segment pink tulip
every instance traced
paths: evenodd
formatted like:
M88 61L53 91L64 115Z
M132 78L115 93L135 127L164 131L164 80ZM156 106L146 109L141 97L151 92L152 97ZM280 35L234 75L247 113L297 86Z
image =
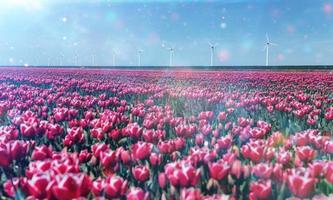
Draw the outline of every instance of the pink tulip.
M210 163L208 164L209 168L209 170L211 178L215 179L216 180L221 180L225 178L228 174L230 169L230 166L226 164L226 163L221 160L215 163Z
M150 171L148 167L146 166L137 166L133 168L132 169L132 174L133 176L137 181L144 182L148 180L150 176Z

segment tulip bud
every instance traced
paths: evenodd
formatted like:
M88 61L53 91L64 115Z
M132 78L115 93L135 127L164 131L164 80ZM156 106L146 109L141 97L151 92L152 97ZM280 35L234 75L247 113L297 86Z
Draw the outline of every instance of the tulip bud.
M131 188L129 192L126 197L127 200L149 200L149 193L147 192L143 192L145 191L140 188Z
M144 182L148 180L150 176L150 172L148 167L146 166L139 166L132 168L132 174L137 181Z
M242 173L242 164L240 160L237 160L233 162L231 169L231 174L233 175L238 179L241 177Z
M120 157L120 158L124 165L125 164L129 164L131 161L131 156L129 152L130 151L123 150L122 152L121 150Z
M160 173L158 177L158 182L161 188L164 189L167 183L167 181L165 173Z
M159 165L161 162L161 156L159 154L153 153L150 155L150 164L153 166Z

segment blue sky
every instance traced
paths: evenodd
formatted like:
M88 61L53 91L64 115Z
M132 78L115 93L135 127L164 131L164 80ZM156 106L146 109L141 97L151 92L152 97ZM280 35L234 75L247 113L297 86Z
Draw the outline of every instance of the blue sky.
M270 65L326 64L333 64L333 0L208 0L184 1L170 0L72 0L2 0L0 4L0 65L21 65L25 64L34 65L91 65L94 57L94 65L112 65L114 53L116 65L137 65L138 61L137 50L142 49L141 61L142 65L169 65L169 56L168 47L175 47L173 64L178 65L210 65L210 49L207 41L219 43L215 52L214 61L216 65L265 65L265 53L264 48L267 32L271 41L279 45L270 47Z

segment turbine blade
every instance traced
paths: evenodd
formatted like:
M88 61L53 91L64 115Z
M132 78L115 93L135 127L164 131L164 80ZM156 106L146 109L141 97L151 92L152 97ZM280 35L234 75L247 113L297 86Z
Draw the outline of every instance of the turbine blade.
M278 46L278 44L274 43L270 43L270 45L274 46Z
M266 34L266 40L269 44L269 37L267 33Z

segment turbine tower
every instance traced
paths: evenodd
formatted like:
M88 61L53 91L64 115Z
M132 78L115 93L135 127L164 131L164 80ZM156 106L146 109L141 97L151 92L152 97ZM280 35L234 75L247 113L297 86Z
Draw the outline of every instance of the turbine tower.
M143 52L144 51L140 49L137 51L138 55L138 66L141 66L141 55Z
M269 64L269 47L272 46L277 46L277 44L270 42L268 34L266 34L266 43L264 49L266 49L266 66L270 65Z
M214 61L215 49L218 45L218 43L212 44L214 43L208 42L209 47L210 45L211 53L210 62L210 66L214 66Z
M173 59L175 48L174 47L170 47L169 49L168 47L169 53L169 65L170 67L173 66Z

